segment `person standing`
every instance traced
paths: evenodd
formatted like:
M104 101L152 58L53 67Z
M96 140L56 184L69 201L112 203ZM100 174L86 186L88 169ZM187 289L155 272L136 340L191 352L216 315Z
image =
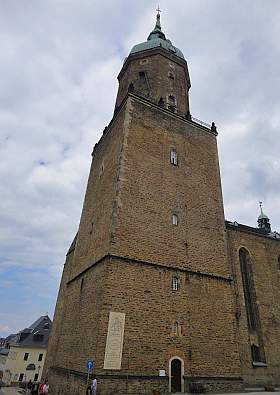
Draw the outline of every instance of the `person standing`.
M32 386L32 382L30 379L27 385L27 393L30 394L31 394Z
M37 383L33 383L32 389L31 392L32 395L38 395L39 384Z
M95 377L94 378L92 382L91 388L92 390L92 394L95 395L96 395L97 387L97 381Z
M43 394L48 394L49 392L49 385L47 379L43 387Z

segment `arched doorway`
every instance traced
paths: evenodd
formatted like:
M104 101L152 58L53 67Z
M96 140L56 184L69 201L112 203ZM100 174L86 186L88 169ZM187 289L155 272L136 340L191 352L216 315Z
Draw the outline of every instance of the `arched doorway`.
M183 392L183 361L177 357L174 357L170 362L170 387L170 391L173 393L179 392Z

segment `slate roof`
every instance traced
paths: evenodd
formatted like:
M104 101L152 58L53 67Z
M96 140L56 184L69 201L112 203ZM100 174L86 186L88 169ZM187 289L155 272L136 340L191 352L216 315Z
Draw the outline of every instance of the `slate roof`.
M263 228L257 228L242 224L240 224L236 221L232 222L230 221L226 221L225 220L226 228L230 229L244 232L248 233L252 233L265 237L272 239L280 240L280 235L279 233L275 231L273 232L269 232Z
M9 342L13 340L12 339L16 337L18 335L16 334L11 334L9 335L5 338L5 342Z
M46 348L48 343L49 336L52 324L52 322L49 317L46 315L39 318L32 324L28 327L19 332L10 342L10 346L27 347Z
M9 349L7 348L0 348L0 355L2 355L7 356L9 352Z

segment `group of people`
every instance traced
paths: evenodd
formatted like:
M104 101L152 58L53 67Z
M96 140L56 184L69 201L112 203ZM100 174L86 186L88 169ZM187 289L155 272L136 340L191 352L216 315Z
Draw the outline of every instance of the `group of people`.
M47 380L43 383L34 383L30 380L27 385L27 393L33 395L41 395L48 394L49 392L49 385ZM94 378L91 383L87 386L86 395L96 395L97 393L97 382L96 378Z
M33 395L39 395L48 394L49 392L49 385L47 380L43 383L36 383L35 381L33 384L31 380L30 380L27 385L27 393Z
M97 391L97 381L95 377L92 381L92 383L87 386L86 395L96 395Z

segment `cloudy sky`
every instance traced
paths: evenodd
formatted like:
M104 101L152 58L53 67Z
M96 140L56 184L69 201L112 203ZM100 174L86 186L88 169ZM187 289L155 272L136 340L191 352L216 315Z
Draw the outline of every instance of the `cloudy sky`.
M90 163L92 148L111 119L117 88L117 75L125 58L134 44L144 41L154 26L157 1L151 0L19 0L0 0L0 277L0 335L5 336L30 324L39 316L47 312L52 316L66 252L77 230ZM280 0L161 0L163 31L184 54L188 62L192 85L190 98L192 115L209 123L215 120L219 131L218 140L226 218L254 226L258 215L258 200L264 201L264 211L270 216L273 229L280 230L280 158L280 93Z

